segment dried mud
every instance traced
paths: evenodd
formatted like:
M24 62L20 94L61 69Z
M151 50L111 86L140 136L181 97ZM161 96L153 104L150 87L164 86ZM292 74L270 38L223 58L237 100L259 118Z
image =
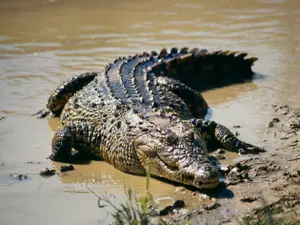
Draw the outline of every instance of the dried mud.
M220 169L224 176L224 185L220 189L221 192L230 192L233 196L226 198L222 198L213 194L207 193L211 201L207 205L193 211L192 216L192 221L196 224L240 224L246 221L258 221L267 220L267 224L271 224L278 219L287 223L300 224L300 143L299 139L300 129L300 109L291 108L288 106L281 106L273 105L265 107L270 107L273 112L270 123L266 125L261 137L266 146L266 153L244 159L226 167L221 167ZM276 151L268 151L268 149L277 145Z

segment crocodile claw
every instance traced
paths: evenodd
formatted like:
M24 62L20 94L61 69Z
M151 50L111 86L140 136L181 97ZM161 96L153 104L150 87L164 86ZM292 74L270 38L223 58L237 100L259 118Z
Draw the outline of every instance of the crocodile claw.
M238 148L237 152L242 155L247 154L257 154L261 153L266 152L266 150L262 148L255 146L252 145L244 142L243 141L240 147L239 145L239 150Z

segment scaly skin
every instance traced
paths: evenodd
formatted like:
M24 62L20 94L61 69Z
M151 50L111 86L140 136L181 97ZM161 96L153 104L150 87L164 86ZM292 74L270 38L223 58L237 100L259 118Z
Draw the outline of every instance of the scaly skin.
M230 150L243 153L257 153L264 150L239 140L225 127L212 121L203 121L208 106L198 91L209 88L250 79L252 75L251 66L257 58L245 58L246 54L221 51L209 53L205 50L183 48L179 51L174 47L169 53L164 48L159 54L155 52L117 59L106 67L104 73L86 73L72 78L59 87L51 96L48 101L47 108L56 115L60 113L60 128L55 132L52 144L52 153L49 158L56 161L70 162L72 147L78 151L81 158L94 156L103 159L118 169L125 172L140 175L144 175L148 170L152 175L199 188L215 188L219 182L219 174L207 157L207 145L217 145ZM38 113L43 117L48 111Z

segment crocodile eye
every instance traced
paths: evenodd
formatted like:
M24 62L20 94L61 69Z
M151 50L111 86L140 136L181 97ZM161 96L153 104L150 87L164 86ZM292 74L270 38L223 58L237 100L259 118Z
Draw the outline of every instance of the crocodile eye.
M195 138L195 136L194 132L189 132L186 137L186 140L189 141L194 142Z
M170 145L177 145L178 143L178 137L173 134L168 134L170 135L167 135L166 139L166 143Z
M50 109L55 109L57 107L57 103L52 102L48 105L52 108Z

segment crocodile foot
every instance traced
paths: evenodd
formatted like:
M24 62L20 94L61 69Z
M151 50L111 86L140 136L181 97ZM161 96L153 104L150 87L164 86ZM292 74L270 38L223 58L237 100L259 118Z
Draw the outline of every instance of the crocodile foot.
M242 154L257 154L262 153L267 151L264 149L250 144L242 141L238 142L237 143L237 153Z

